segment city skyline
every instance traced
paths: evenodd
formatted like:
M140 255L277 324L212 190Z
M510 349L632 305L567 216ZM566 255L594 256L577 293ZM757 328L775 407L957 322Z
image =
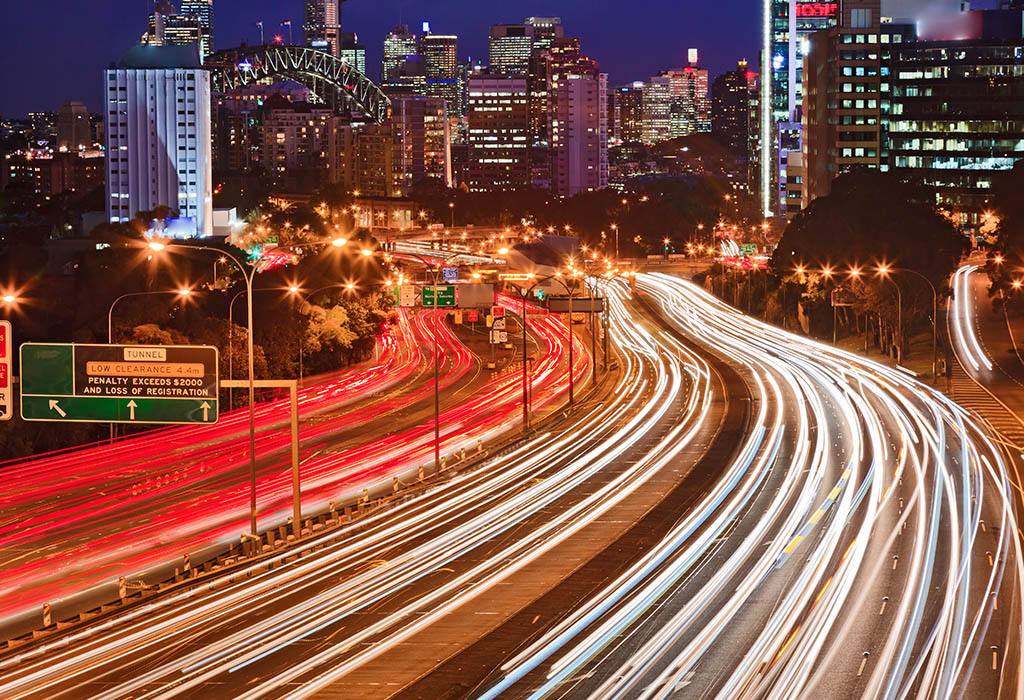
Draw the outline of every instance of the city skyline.
M346 3L342 31L357 33L367 48L367 71L373 80L378 77L384 35L400 20L418 33L424 20L430 22L434 32L459 35L459 59L487 60L488 27L493 24L516 23L531 15L560 15L569 34L585 38L589 53L609 75L610 86L646 79L666 68L685 66L688 48L699 48L702 64L714 75L731 70L741 57L755 64L761 23L756 1L750 0L750 13L742 14L722 4L646 2L631 5L631 13L638 21L623 21L618 7L607 1L588 3L577 0L524 0L513 8L461 7L455 2L420 6L406 2L373 3L355 0ZM91 111L98 111L103 85L95 76L134 45L145 28L149 8L139 7L137 13L104 4L84 11L64 2L64 12L42 15L29 5L8 9L10 19L0 31L7 64L23 67L13 76L12 88L0 101L0 115L23 118L29 111L56 110L65 100L83 100ZM214 0L215 43L220 48L259 42L255 21L263 20L268 40L286 19L292 19L296 43L300 43L303 3L278 3L262 0L243 5L235 0ZM708 26L728 27L728 41L708 41ZM74 35L102 33L104 41L79 42ZM68 45L70 54L52 48ZM659 22L641 21L656 14Z

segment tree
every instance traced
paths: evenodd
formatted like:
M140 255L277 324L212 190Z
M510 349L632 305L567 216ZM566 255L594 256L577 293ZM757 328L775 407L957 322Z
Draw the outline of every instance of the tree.
M995 296L997 305L1003 301L1008 309L1020 312L1024 311L1024 299L1019 291L1013 287L1013 283L1024 279L1020 271L1024 266L1024 199L1021 195L1024 190L1024 161L1018 161L1013 169L996 179L994 190L994 209L998 222L995 234L995 241L986 268L991 280L990 295ZM1003 262L996 262L1000 257Z
M794 269L803 268L807 271L800 275L803 292L802 302L811 310L812 318L832 320L829 298L832 289L843 282L861 297L862 307L885 314L890 324L895 325L895 305L890 312L878 305L878 298L893 296L893 285L878 278L875 273L880 265L914 270L933 282L940 295L948 293L947 281L966 249L966 242L953 225L932 206L925 204L928 196L890 175L869 171L842 175L834 182L831 194L816 200L796 216L786 229L770 263L777 276L789 282L795 281ZM931 290L912 275L901 276L897 272L895 278L903 293L904 331L932 313ZM850 287L847 274L850 269L860 269L868 282ZM831 269L832 276L822 272Z

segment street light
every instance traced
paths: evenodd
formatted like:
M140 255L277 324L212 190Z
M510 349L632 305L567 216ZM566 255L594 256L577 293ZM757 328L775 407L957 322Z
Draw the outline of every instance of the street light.
M252 285L256 270L256 266L251 266L248 272L233 254L214 248L206 246L190 246L170 245L155 240L148 243L149 247L155 251L162 251L169 247L178 248L186 250L207 251L220 254L232 261L242 274L246 287L248 330L247 339L248 361L248 376L250 444L250 517L251 533L254 537L257 533L256 506L256 460L255 437L255 405L253 321Z
M292 294L300 297L302 304L307 303L309 299L313 297L320 292L334 288L343 288L349 291L355 290L355 285L351 283L334 283L317 289L305 295L301 295L301 288L297 286L291 286L288 291ZM303 380L303 351L304 339L300 338L298 342L299 352L299 375L298 380L300 386Z
M898 312L897 338L898 362L902 364L903 337L902 334L902 296L900 287L889 274L893 269L884 264L878 267L877 271L880 276L891 283L895 288L897 292Z
M915 270L907 268L892 268L884 265L878 269L883 276L889 272L903 272L915 275L926 282L933 296L933 359L932 368L933 382L937 380L937 291L933 282L921 273ZM902 309L900 309L900 322L899 320L901 356L902 354ZM1001 257L996 260L1001 262ZM896 290L900 291L898 285Z
M108 338L107 343L112 345L112 317L113 311L118 302L127 298L154 295L163 295L172 294L182 297L188 297L191 293L190 289L185 288L177 290L136 292L123 294L115 299L111 304L108 311ZM112 421L110 424L110 441L113 442L115 438L115 425ZM16 300L13 296L8 295L3 297L4 303L10 303Z
M5 304L13 304L17 302L18 298L14 295L8 294L0 298Z
M406 254L420 261L431 274L434 282L433 287L433 306L435 313L433 340L434 370L434 406L435 410L434 431L434 438L435 473L440 474L440 441L439 418L439 373L438 320L437 316L438 302L438 286L441 267L437 260L428 260L414 253ZM459 256L458 252L441 258L442 263Z

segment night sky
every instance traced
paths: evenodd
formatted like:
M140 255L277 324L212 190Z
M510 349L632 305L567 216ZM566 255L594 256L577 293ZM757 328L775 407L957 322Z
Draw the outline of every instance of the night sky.
M343 8L343 31L355 31L367 48L367 69L372 79L378 77L382 38L400 18L417 32L423 20L430 20L433 32L458 34L460 58L486 59L488 25L520 22L528 15L560 15L568 36L581 36L585 53L598 61L613 85L647 78L664 68L684 65L687 47L699 48L702 65L715 75L735 67L736 60L745 57L755 64L760 38L760 12L757 0L507 0L500 2L472 0L349 0ZM55 110L66 100L84 100L92 111L100 111L102 70L132 46L146 27L150 0L8 0L0 14L0 55L3 67L4 89L0 94L0 115L14 117L36 110ZM242 41L259 42L254 22L263 19L268 38L283 19L292 19L298 44L304 0L215 0L215 42L220 49L236 45Z

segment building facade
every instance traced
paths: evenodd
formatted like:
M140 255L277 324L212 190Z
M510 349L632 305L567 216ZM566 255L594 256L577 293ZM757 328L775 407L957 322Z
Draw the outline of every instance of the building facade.
M1021 9L983 13L965 21L963 28L953 32L938 32L938 36L966 36L962 40L934 39L892 45L890 62L891 102L889 118L887 160L891 170L905 180L934 189L936 202L952 211L963 225L977 225L989 207L994 179L1024 157L1024 35Z
M364 75L366 75L366 46L359 41L358 36L354 33L343 33L339 35L339 50L338 57Z
M528 187L530 179L528 90L526 77L482 75L474 75L469 78L468 97L468 146L467 183L470 191L500 191Z
M381 72L381 79L382 85L387 85L393 82L399 82L403 67L406 63L409 56L419 56L419 39L417 35L410 32L407 25L400 24L394 26L391 33L386 36L383 46L383 54Z
M604 189L608 183L607 75L567 74L553 74L550 85L549 127L551 136L551 189L556 195L567 196Z
M533 52L533 37L534 29L531 25L495 25L490 27L488 57L489 61L488 66L490 72L495 75L524 76L529 74L531 56Z
M201 69L197 48L181 46L158 47L139 46L129 51L118 66L105 72L105 131L107 159L107 217L113 223L128 221L139 212L165 206L192 220L197 235L210 235L212 231L211 114L210 75Z
M458 37L454 35L429 34L422 37L420 44L420 50L423 60L426 83L425 90L426 96L445 99L447 113L451 115L459 115L461 111L458 51Z
M712 137L738 155L746 157L749 143L749 113L752 88L756 84L754 76L749 70L747 62L743 60L738 63L737 69L718 76L713 83L711 92L712 110Z
M92 147L90 116L84 103L78 102L68 102L63 105L58 113L57 122L57 141L56 146L58 151L78 151L87 149Z
M670 137L675 138L696 133L711 132L711 112L709 94L709 72L692 64L682 69L668 71L664 74L670 79L671 98Z
M667 76L657 76L652 78L642 85L642 129L641 140L647 144L653 144L669 140L671 135L672 94L671 79Z
M644 82L636 82L618 88L616 99L620 137L624 143L640 143L643 139L643 96Z
M303 29L305 41L308 46L327 52L336 57L340 57L341 6L344 0L306 0L304 14Z
M451 155L451 142L446 99L438 97L405 97L394 100L392 106L392 121L396 125L398 137L397 142L399 167L404 177L403 189L407 192L419 181L427 177L435 179L447 187L453 187Z

